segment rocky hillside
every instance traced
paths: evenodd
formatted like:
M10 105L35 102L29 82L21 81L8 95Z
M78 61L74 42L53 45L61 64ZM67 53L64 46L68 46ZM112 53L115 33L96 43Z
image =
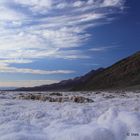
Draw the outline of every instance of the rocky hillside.
M74 86L76 87L72 90L89 90L106 89L119 89L130 87L128 88L135 86L139 87L140 83L140 52L138 52L133 55L120 61L109 67L105 69L99 73L90 77L83 85Z

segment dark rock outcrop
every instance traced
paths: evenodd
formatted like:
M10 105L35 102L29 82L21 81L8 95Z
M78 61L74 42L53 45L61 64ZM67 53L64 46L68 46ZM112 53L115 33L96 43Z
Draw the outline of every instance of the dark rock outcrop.
M54 95L53 96L51 95L35 94L27 93L29 94L23 94L16 97L17 99L32 100L46 101L51 102L57 102L61 103L66 102L83 103L90 103L94 102L92 99L81 96L68 96Z

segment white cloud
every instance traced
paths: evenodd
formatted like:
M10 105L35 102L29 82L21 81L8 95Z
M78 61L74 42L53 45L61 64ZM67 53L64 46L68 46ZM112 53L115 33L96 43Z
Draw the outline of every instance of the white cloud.
M0 17L0 21L5 21L16 20L20 20L24 19L24 15L20 13L16 13L18 12L5 8L7 7L0 6L0 10L1 12Z
M90 51L104 51L108 49L109 48L103 47L99 47L101 48L91 48Z
M75 7L79 7L83 6L85 2L83 1L79 1L81 0L74 2L73 5Z
M103 20L107 20L110 13L109 8L110 6L113 13L117 11L112 9L117 7L119 12L122 9L124 0L103 0L99 1L95 0L80 1L82 0L75 1L57 0L59 1L47 0L0 0L0 8L1 12L0 17L0 55L1 64L2 63L8 64L8 65L4 70L1 66L0 72L8 71L6 72L34 73L38 74L41 73L47 74L52 73L64 73L64 71L56 71L46 71L26 69L20 69L12 67L11 68L9 64L14 63L30 63L34 61L34 59L41 58L46 58L50 57L54 58L75 59L86 58L90 58L85 54L78 51L70 51L69 49L75 50L86 43L91 36L91 34L87 32L87 29L93 27L103 24ZM102 12L102 8L107 7L107 10ZM64 51L62 50L68 48ZM102 19L102 23L100 20Z
M46 75L55 74L67 74L74 73L74 71L68 70L44 70L34 69L20 68L12 67L8 65L10 64L6 63L2 63L4 62L0 63L0 72L3 73L19 73L34 74L42 74Z
M122 5L124 1L116 0L104 0L102 4L102 6L106 7L111 6L119 7L122 6Z
M21 64L22 63L23 64L28 63L32 63L32 61L31 60L23 59L2 59L1 61L0 59L0 64L11 64L9 63Z
M91 51L100 52L105 51L109 49L114 49L120 47L116 44L111 44L111 45L99 47L95 47L88 50Z
M41 12L42 13L47 11L51 8L52 4L52 0L14 0L15 3L25 6L28 6L30 9L31 10L34 12Z
M66 3L60 3L58 4L57 4L56 8L61 9L68 7L68 4Z

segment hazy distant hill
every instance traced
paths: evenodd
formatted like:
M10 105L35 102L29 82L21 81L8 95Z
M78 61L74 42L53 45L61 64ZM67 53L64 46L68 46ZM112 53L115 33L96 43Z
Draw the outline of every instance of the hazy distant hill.
M104 70L103 68L98 68L100 69L90 71L90 72L83 76L74 78L75 79L70 79L61 81L61 82L49 85L45 85L33 87L23 88L25 87L21 88L16 89L16 90L21 91L55 91L53 90L58 91L58 90L61 91L59 90L64 91L69 91L75 88L75 86L81 85L85 83L91 76L100 72Z
M28 88L21 88L15 90L24 91L42 91L63 90L68 91L72 90L76 91L87 90L109 89L114 89L132 87L139 87L140 89L140 52L138 52L133 55L122 60L107 68L101 68L96 70L92 70L92 71L83 76L72 79L62 81L58 83L49 85L45 85L36 87Z

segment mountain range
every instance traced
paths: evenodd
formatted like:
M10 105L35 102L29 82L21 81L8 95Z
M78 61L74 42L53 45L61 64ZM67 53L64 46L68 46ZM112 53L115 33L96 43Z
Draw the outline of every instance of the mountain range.
M83 76L74 78L75 79L70 79L61 81L61 82L49 85L45 85L33 87L22 88L14 89L17 91L89 91L96 90L115 89L139 88L140 90L140 51L128 57L121 60L114 64L109 67L105 68L100 68L96 70L93 70Z

